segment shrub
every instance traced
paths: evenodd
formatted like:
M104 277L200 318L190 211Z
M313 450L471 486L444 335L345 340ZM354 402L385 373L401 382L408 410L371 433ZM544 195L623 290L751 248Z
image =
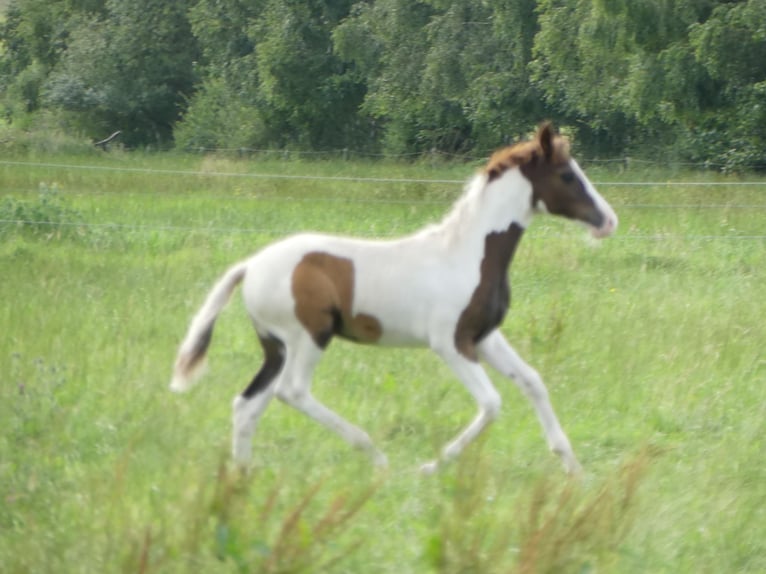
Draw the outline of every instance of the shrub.
M79 223L81 219L80 212L68 206L60 194L56 183L51 184L40 183L38 196L34 199L7 197L0 202L0 233L7 233L15 230L28 233L35 237L48 239L66 236L80 235L85 232Z

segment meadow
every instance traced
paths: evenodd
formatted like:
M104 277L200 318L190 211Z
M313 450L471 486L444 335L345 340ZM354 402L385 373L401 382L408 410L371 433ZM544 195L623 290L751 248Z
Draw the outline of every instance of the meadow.
M622 218L617 236L595 244L576 224L539 216L525 235L510 273L514 300L502 329L523 357L539 370L586 473L579 479L568 479L546 447L531 407L511 382L492 375L505 401L500 418L464 457L433 477L421 477L416 469L475 414L471 398L436 358L424 350L377 350L334 341L313 382L317 397L367 430L390 459L390 470L381 473L329 432L282 404L274 403L264 416L254 442L255 469L245 476L229 466L230 402L260 366L260 351L238 295L217 323L207 376L187 395L172 395L167 386L177 345L211 285L227 266L281 235L308 229L372 237L401 235L441 218L478 164L425 160L410 162L124 153L72 154L27 153L0 160L0 571L5 573L182 572L507 573L714 573L766 571L766 328L766 179L646 166L588 165L588 174Z

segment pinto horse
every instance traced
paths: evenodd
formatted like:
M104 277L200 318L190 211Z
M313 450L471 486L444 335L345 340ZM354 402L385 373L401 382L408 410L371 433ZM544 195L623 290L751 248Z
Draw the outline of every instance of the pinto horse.
M599 238L610 235L617 227L617 216L570 156L568 142L545 123L533 139L497 151L467 185L464 193L441 222L399 239L383 241L300 233L272 244L229 269L215 285L193 320L175 361L171 390L186 391L201 370L216 320L236 286L243 281L243 299L263 349L264 362L257 374L233 403L233 457L246 466L251 458L252 439L258 420L274 396L322 424L356 447L366 451L377 465L387 465L386 456L373 443L369 435L318 401L310 391L313 371L333 337L382 346L428 346L442 358L478 403L478 414L468 426L443 448L439 458L420 467L428 474L455 457L497 417L502 401L479 360L513 380L533 404L551 450L560 456L566 470L572 474L581 468L559 423L539 374L519 357L499 329L511 302L508 270L521 237L535 213L549 213L581 221Z

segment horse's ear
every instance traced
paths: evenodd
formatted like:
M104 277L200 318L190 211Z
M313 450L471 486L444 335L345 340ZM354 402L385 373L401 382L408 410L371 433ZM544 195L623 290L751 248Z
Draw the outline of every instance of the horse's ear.
M546 122L541 125L538 131L538 140L543 151L544 158L547 160L551 159L553 155L553 146L554 130L550 122Z

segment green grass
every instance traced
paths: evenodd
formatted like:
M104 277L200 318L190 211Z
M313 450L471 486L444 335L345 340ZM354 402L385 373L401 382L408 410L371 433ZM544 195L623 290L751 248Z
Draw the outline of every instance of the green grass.
M0 570L11 573L37 572L551 572L682 573L761 572L766 570L765 343L766 290L765 187L736 187L737 180L706 173L590 170L594 182L646 181L645 186L600 186L622 219L618 236L595 245L572 223L540 218L524 238L512 270L513 306L503 328L520 353L540 371L587 474L578 483L568 480L546 448L532 410L511 383L494 376L505 402L501 418L465 457L435 477L422 478L415 471L475 413L469 396L436 359L424 350L375 350L335 341L314 379L317 396L367 429L391 460L390 472L378 475L363 457L311 421L278 403L266 413L253 444L257 471L241 477L227 467L231 400L259 367L260 353L238 297L223 314L211 349L209 374L192 393L178 397L167 390L173 356L190 318L217 277L231 263L286 232L313 229L368 236L398 235L438 219L459 192L461 185L263 178L232 174L279 173L297 176L466 179L472 166L325 161L252 161L198 156L113 153L87 156L19 156L18 161L49 165L0 164L0 470ZM715 187L653 185L668 181L718 181Z

